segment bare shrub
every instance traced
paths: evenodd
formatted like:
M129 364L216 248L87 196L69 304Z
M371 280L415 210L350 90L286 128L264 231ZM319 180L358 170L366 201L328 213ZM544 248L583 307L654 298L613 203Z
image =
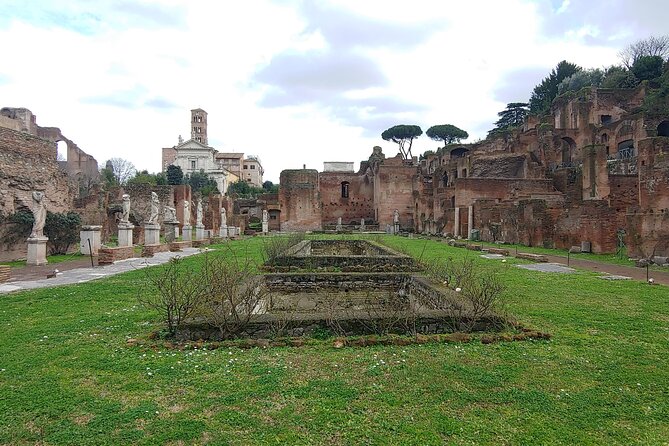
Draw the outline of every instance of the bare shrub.
M174 257L165 266L158 268L148 268L144 270L146 280L145 285L138 296L139 302L145 306L160 312L170 334L174 334L176 330L185 319L193 315L200 304L206 292L206 283L202 281L201 274L185 264L183 259L179 257Z
M305 233L292 233L287 236L278 236L266 238L263 239L263 257L265 261L270 263L279 258L285 255L287 250L305 239Z
M447 313L456 329L468 332L472 331L478 321L483 317L492 316L498 312L503 311L503 294L505 287L500 278L499 271L482 270L472 259L466 258L459 261L455 261L449 258L446 262L435 262L426 266L427 275L457 292L457 298L445 294L427 297L427 308L443 311Z
M263 304L267 304L269 293L264 277L257 274L255 264L247 257L241 258L230 252L230 256L212 256L205 254L203 270L203 280L205 284L205 295L199 310L200 314L208 324L217 328L224 337L236 334L244 330L248 325L253 315L259 313Z
M372 299L369 292L363 302L362 307L359 311L357 319L362 326L368 331L381 336L397 331L399 329L407 329L416 325L410 322L412 313L411 310L411 304L409 296L405 293L389 290L381 299Z

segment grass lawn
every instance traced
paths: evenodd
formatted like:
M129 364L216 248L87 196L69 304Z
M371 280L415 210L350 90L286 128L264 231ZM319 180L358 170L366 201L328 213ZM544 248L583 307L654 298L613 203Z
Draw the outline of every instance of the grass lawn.
M158 315L137 305L136 298L144 272L136 271L84 284L0 296L0 444L86 445L157 444L320 444L496 444L666 444L669 439L669 288L631 281L604 281L589 272L565 275L530 272L506 263L480 259L476 253L433 241L385 236L379 239L426 261L469 255L484 267L495 267L507 285L508 310L524 324L552 333L553 340L490 344L469 343L333 349L331 341L297 348L192 350L165 350L127 345L127 338L144 338L159 326ZM262 240L257 238L227 244L235 251L260 259ZM184 261L199 263L198 255Z
M70 254L61 254L51 255L47 256L47 260L49 264L60 263L83 258L87 257L78 252ZM0 262L0 265L8 265L13 268L18 268L26 266L26 260L18 260L16 261L4 262Z

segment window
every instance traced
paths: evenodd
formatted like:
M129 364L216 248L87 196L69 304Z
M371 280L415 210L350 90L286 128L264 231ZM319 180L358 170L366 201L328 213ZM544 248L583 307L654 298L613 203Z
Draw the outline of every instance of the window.
M254 170L255 169L255 165L250 165L250 169Z
M244 165L243 168L245 170L249 169L248 168L248 165Z
M341 185L341 197L344 198L349 198L349 182L342 182Z
M196 169L196 162L197 161L193 160L189 163L191 163L191 169L194 169L192 170Z

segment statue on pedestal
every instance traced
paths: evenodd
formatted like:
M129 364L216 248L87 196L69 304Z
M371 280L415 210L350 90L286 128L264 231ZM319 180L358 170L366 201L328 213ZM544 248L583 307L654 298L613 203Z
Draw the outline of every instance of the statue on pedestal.
M122 210L121 223L129 224L130 206L130 197L127 193L122 196Z
M202 200L198 200L197 206L196 217L196 225L198 226L202 226L203 212L202 204Z
M151 212L150 216L148 220L148 224L157 224L157 221L159 212L159 208L160 202L158 196L155 192L151 192Z
M190 203L188 200L184 200L183 207L183 220L184 226L189 226L190 224L190 216L191 218L190 209Z
M46 215L47 211L43 201L44 193L39 191L33 191L32 195L33 203L32 212L34 217L34 221L31 233L30 238L44 237L43 230L45 225Z
M227 227L227 212L225 208L223 207L221 207L220 216L220 226L223 227Z

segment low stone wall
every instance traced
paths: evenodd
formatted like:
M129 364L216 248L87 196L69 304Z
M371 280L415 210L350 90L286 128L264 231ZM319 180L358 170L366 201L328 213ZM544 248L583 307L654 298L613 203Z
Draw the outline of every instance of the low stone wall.
M143 246L141 256L144 257L153 257L156 253L163 252L169 252L171 244L152 244Z
M8 281L10 277L10 266L4 265L0 265L0 283L3 283Z
M515 255L516 259L517 258L543 263L548 262L548 260L546 256L538 254L524 253L520 252Z
M188 248L192 247L192 242L190 241L174 241L176 242L171 242L169 245L169 251L174 252L179 252L183 251L184 248Z
M127 247L104 247L100 248L98 256L98 265L102 265L111 264L117 261L132 258L134 257L134 246L129 246Z
M304 240L289 249L285 256L276 257L268 267L296 267L301 269L338 268L344 271L356 271L360 272L369 271L379 272L404 271L417 271L421 269L413 258L396 252L379 244L363 240ZM334 256L335 252L341 252Z
M191 241L192 247L197 248L208 246L210 243L209 239L205 239L201 240L195 240Z
M487 248L487 251L492 254L498 254L506 256L509 256L509 250L500 248Z

